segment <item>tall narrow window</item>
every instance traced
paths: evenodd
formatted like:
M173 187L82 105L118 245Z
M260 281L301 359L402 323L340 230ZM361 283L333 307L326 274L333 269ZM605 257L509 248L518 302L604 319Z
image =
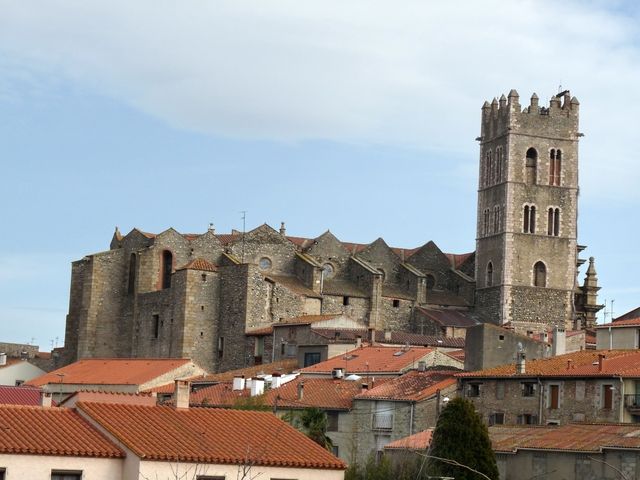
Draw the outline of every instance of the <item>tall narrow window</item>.
M171 252L165 249L162 256L162 288L165 289L171 287L171 276L172 272L173 256Z
M549 169L549 185L554 185L555 177L555 164L556 152L555 148L550 150Z
M561 168L562 154L561 150L557 150L556 152L556 156L554 177L554 185L559 186L561 183Z
M523 233L535 233L536 211L536 206L531 206L525 205L523 213Z
M548 232L547 232L549 236L559 236L560 220L560 212L559 208L554 208L552 207L548 209Z
M490 211L489 209L485 209L483 213L483 234L487 236L490 232L489 233L490 219Z
M493 267L492 262L489 262L487 266L486 277L486 286L491 287L489 286L493 286Z
M502 181L503 161L503 151L502 147L498 147L496 150L496 172L495 179L498 184Z
M493 152L490 150L487 155L487 169L486 171L487 175L486 184L490 186L493 182L492 183L493 169Z
M135 289L136 269L136 254L132 253L130 256L129 268L128 277L128 286L127 288L128 294L133 294Z
M526 167L526 173L525 180L527 184L536 184L536 178L537 162L538 156L537 151L533 148L529 148L526 153L526 159L525 163Z
M604 384L606 385L602 385L602 409L612 409L613 403L613 386L608 384Z
M546 267L543 262L539 261L534 266L534 286L539 287L546 287Z
M501 222L500 213L500 207L498 206L494 206L494 210L493 215L494 215L493 222L493 229L494 233L498 233L500 230L500 220Z
M529 233L529 227L530 211L530 207L527 205L524 206L523 219L523 232L525 233Z
M159 338L160 328L160 318L158 314L154 314L152 317L153 321L153 326L154 338Z

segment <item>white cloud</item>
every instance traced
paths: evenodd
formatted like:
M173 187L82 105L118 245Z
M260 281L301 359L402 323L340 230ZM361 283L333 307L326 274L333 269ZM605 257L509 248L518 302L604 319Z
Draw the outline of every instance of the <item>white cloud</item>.
M637 22L592 3L533 1L382 2L369 0L277 1L136 1L87 2L66 0L38 3L25 1L0 3L0 49L15 62L67 78L122 100L177 127L218 135L291 141L317 139L397 145L468 153L469 161L475 163L477 156L473 139L479 132L480 107L484 99L517 87L524 103L534 89L545 102L561 82L582 101L582 128L587 135L582 145L583 186L603 195L634 196L640 172L636 165L634 139L640 75Z

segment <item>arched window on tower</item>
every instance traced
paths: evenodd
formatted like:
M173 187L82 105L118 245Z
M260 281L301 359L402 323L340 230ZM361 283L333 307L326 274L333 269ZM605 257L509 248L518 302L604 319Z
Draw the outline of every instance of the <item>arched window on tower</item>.
M536 207L534 206L525 205L523 213L523 233L535 233L536 211Z
M548 209L548 236L559 236L560 218L560 212L559 208L554 208L552 207Z
M544 263L539 261L534 264L534 275L533 282L534 286L539 287L546 287L546 267Z
M173 262L173 256L171 252L167 250L164 250L162 256L161 282L162 288L163 289L169 288L171 285L171 278Z
M490 211L488 208L484 210L483 215L483 234L485 235L489 235L490 231L489 232L490 224Z
M561 169L562 153L560 149L550 149L549 185L560 186L561 182Z
M493 216L494 214L493 223L493 229L494 233L498 233L500 230L500 224L501 218L500 207L498 206L494 206Z
M128 277L128 285L127 290L128 294L133 294L135 289L136 271L136 253L131 253L130 257Z
M526 162L525 160L526 167L526 171L525 180L527 184L536 184L536 180L537 162L538 156L537 151L533 148L529 148L526 153Z
M492 262L489 262L487 266L486 273L486 286L488 287L493 286L493 267Z
M493 182L492 178L493 176L493 153L490 149L487 153L486 177L485 182L486 186L490 186Z

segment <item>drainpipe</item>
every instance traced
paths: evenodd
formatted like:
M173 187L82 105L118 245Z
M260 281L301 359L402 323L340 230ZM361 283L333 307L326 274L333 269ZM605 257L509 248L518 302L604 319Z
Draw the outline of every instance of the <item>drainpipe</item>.
M612 329L611 324L608 329L609 335L609 350L612 350Z
M539 406L538 425L542 425L543 404L544 398L544 391L542 382L539 376L537 379L539 387Z
M624 382L623 378L619 375L618 379L620 383L620 401L619 414L619 418L618 422L623 423L624 423Z
M415 402L412 402L410 405L410 418L409 431L409 435L412 435L413 433L413 424L414 412Z
M276 341L276 332L274 327L272 326L273 333L272 348L272 363L275 362Z

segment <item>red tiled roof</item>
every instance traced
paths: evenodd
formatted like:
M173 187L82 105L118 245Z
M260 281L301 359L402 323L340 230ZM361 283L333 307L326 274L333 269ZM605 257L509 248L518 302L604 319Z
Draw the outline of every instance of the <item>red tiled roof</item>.
M192 380L192 383L202 382L202 383L231 381L234 377L243 376L246 378L254 377L260 374L282 373L290 373L299 367L296 359L289 359L276 362L262 364L215 374L206 375Z
M640 350L613 350L607 351L599 350L584 350L554 357L542 359L526 360L525 374L516 374L515 364L509 364L474 372L468 372L457 374L458 377L480 378L485 377L489 378L502 377L529 377L533 376L552 377L611 377L640 378ZM599 355L605 355L602 370L599 365Z
M636 326L640 325L640 316L635 318L628 318L620 320L614 320L613 322L605 324L597 325L594 327L599 329L602 328L606 328L613 327L611 328L619 327L632 326Z
M461 349L462 350L457 350L453 351L443 352L444 354L449 356L457 360L464 362L465 358L465 350Z
M468 252L470 253L459 254L445 253L445 255L449 260L450 261L453 268L458 269L469 257L475 253L476 252Z
M333 319L338 317L343 314L326 314L324 315L306 315L295 317L287 318L277 323L274 323L273 326L278 326L283 324L287 325L294 324L310 324Z
M398 373L409 368L417 367L419 361L434 350L423 347L400 348L396 347L362 347L303 369L300 372L311 374L317 373L328 374L335 368L343 368L348 373L367 373L371 374L380 373Z
M190 393L190 397L189 401L190 405L198 406L229 407L233 406L240 398L244 398L250 396L250 389L237 390L233 390L233 384L230 382L226 382L202 388Z
M514 452L522 448L531 449L569 451L576 452L599 452L607 448L632 449L640 449L640 427L636 424L587 424L582 423L557 426L493 426L488 428L494 451L499 452Z
M390 380L381 385L367 391L357 396L358 399L370 399L387 400L406 401L411 402L416 401L420 401L435 395L438 391L456 384L457 382L452 371L429 371L423 372L415 371L411 371L399 377Z
M156 405L156 397L151 395L151 392L139 393L105 392L99 391L79 391L66 398L61 404L63 406L67 406L72 399L76 402L113 403L145 405Z
M41 394L42 392L40 388L28 386L0 386L0 404L21 405L26 405L37 406L41 405Z
M213 272L217 271L217 267L210 262L204 259L200 258L196 258L185 265L177 269L178 270L190 269L194 270L207 271Z
M269 390L265 395L265 404L274 405L276 397L278 407L287 408L300 408L315 407L327 410L350 410L353 398L362 391L362 381L354 381L341 379L321 378L320 379L297 377L296 379L285 384L276 389ZM303 395L301 399L298 398L298 385L303 383Z
M0 409L0 424L2 431L0 438L0 453L13 455L18 454L93 457L120 458L125 456L123 451L113 444L73 410L55 407L51 408L2 405Z
M346 465L326 450L271 413L239 410L196 408L180 409L164 406L144 406L112 404L80 403L78 407L134 452L138 456L147 460L180 461L226 464L244 464L298 468L345 469Z
M396 449L409 450L426 450L430 446L434 429L430 428L412 435L399 439L384 446L384 450L392 450Z
M640 317L640 307L638 307L618 317L613 320L614 322L619 321L625 320L633 318L637 318Z
M69 365L53 371L27 382L28 385L40 386L51 383L105 385L140 385L189 363L190 359L111 359L83 359Z

